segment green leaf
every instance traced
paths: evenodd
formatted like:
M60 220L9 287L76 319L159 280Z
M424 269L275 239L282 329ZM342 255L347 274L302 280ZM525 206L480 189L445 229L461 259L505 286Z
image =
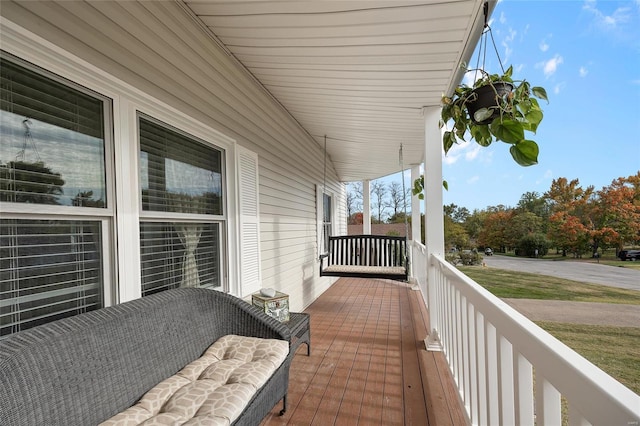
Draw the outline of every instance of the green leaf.
M524 128L522 123L512 119L506 118L502 120L496 118L490 125L490 131L497 139L507 143L515 144L524 139Z
M539 124L543 118L543 112L539 109L533 109L529 110L525 116L527 123L526 129L535 133Z
M443 183L442 181L444 189L448 191L448 182L445 180L443 180Z
M524 81L516 88L515 93L515 98L519 100L523 100L527 98L529 93L530 88L530 84L528 82Z
M518 143L510 147L510 152L513 158L519 165L524 166L529 166L537 164L538 162L537 158L539 151L538 145L534 141L528 140L523 140Z
M485 147L491 145L493 138L489 130L489 125L471 125L470 128L470 133L472 138L480 145Z
M513 73L513 66L511 65L506 71L504 75L506 77L511 77Z
M445 105L442 107L441 114L441 121L445 123L449 121L452 117L452 109L451 105Z
M548 99L547 94L545 89L541 87L534 87L531 89L534 96L540 99L542 99L548 102Z
M481 108L475 112L474 115L474 120L477 122L481 122L491 117L493 113L493 111L488 108Z
M456 122L455 125L454 131L455 135L458 139L464 140L464 136L467 129L467 128L466 124L460 122Z
M532 103L530 99L525 99L527 100L522 100L518 102L517 107L522 114L525 115L530 111L532 107Z
M413 195L418 195L421 200L424 197L420 195L422 194L424 187L424 175L420 175L420 177L415 180L414 183L413 189L412 191Z
M456 138L453 132L451 131L445 131L444 135L443 136L443 146L445 153L446 154L456 142Z

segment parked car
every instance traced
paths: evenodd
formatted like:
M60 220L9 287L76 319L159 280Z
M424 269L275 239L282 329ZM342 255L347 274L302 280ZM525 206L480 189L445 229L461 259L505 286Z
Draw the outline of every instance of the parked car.
M486 247L488 248L485 248L484 252L486 256L492 256L493 254L493 252L491 248L490 247Z
M640 250L621 250L618 254L619 259L622 261L629 260L633 261L638 260L640 260Z

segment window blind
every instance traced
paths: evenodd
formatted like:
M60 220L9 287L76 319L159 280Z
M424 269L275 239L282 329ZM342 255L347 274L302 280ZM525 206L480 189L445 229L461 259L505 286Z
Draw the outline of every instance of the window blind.
M185 287L195 287L216 288L221 286L220 269L220 257L218 252L219 242L219 224L204 223L141 222L140 228L142 275L142 295L146 296L158 292L174 288Z
M94 97L77 90L72 89L68 85L58 82L11 61L4 57L0 57L0 109L25 117L44 122L52 125L98 138L103 138L104 132L104 116L103 103Z
M0 337L47 322L97 309L103 307L102 248L101 226L99 221L34 220L2 219L0 223Z
M142 185L142 210L153 211L222 215L222 152L197 141L192 138L140 117L140 137Z
M42 74L31 68L8 59L8 55L2 54L0 58L0 130L2 137L0 148L0 201L19 203L59 205L70 205L78 207L106 207L105 136L105 114L106 100L89 94Z

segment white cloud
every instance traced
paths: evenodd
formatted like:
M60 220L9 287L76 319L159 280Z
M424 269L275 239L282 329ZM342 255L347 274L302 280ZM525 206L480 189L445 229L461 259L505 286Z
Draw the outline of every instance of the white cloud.
M556 84L553 89L553 92L554 94L558 94L563 90L566 85L564 82L562 82L557 84Z
M620 25L628 22L631 20L631 16L633 12L630 7L625 6L616 8L610 15L604 14L601 10L597 8L597 2L594 0L586 0L583 6L583 9L592 14L594 18L594 23L600 28L604 30L609 30L614 29Z
M500 44L504 50L504 55L503 62L508 62L511 55L513 51L512 44L518 34L518 32L512 28L508 28L506 36L501 39Z
M466 183L469 184L473 184L479 181L480 177L477 175L476 175L472 177L468 179L467 179Z
M552 34L548 34L544 39L542 39L539 45L540 50L543 52L549 51L548 50L550 46L546 39L548 39L552 38Z
M443 163L446 165L451 165L455 164L460 157L460 155L457 155L450 150L445 156L443 153Z
M542 64L543 71L546 77L550 77L551 76L556 72L559 65L563 63L563 57L557 54L554 57L547 61Z
M588 75L588 71L585 66L581 66L579 70L579 73L580 77L586 77L587 73Z
M445 156L443 155L443 164L448 165L452 165L456 163L460 160L464 160L467 162L474 162L489 163L492 161L493 153L490 149L483 147L472 141L466 141L453 145Z
M507 19L506 20L506 15L503 13L505 12L501 12L499 19L499 22L502 24L506 23Z
M470 161L474 160L478 155L479 154L482 147L476 143L474 143L472 148L465 153L465 160Z

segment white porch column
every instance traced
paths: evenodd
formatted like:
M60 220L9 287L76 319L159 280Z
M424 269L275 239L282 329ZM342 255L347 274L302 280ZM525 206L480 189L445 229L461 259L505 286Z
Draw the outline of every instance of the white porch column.
M370 192L370 180L366 180L362 182L363 190L363 234L367 235L371 235L371 215Z
M439 334L440 327L438 311L441 307L439 302L436 298L436 271L431 258L434 253L444 256L444 228L442 182L442 141L441 132L438 124L441 111L440 107L423 108L425 131L425 163L424 180L425 218L425 243L427 254L427 300L429 311L429 318L431 330L426 341L427 349L435 351L442 350Z
M417 241L422 243L421 232L421 201L417 195L413 195L412 191L411 202L411 226L412 240ZM420 165L416 165L411 167L411 174L410 187L413 188L413 182L420 177Z

